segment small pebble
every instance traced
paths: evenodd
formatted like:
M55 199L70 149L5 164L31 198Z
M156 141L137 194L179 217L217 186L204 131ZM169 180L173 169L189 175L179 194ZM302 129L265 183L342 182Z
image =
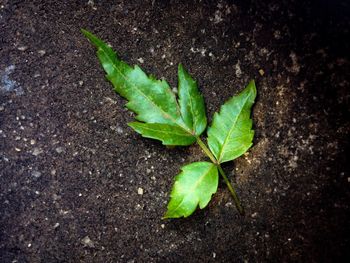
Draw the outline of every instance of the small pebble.
M60 154L61 153L65 150L64 149L63 147L58 147L54 150L56 150L56 152Z
M116 128L116 132L119 134L123 134L123 129L121 127L117 126Z
M43 153L43 150L37 147L36 146L33 150L32 155L37 156L42 153Z
M52 196L53 200L56 201L61 199L61 196L58 195L54 193Z
M38 50L38 52L37 50L38 54L42 56L46 54L46 51L44 50Z
M28 49L28 47L26 46L21 46L17 48L19 49L17 50L24 51Z
M88 237L90 236L85 236L87 237L84 237L81 241L82 244L88 247L93 248L95 247L94 242Z
M144 191L142 188L138 188L138 193L139 195L143 195Z
M36 171L32 171L32 173L31 173L33 177L38 178L40 178L42 174L40 173L42 172Z

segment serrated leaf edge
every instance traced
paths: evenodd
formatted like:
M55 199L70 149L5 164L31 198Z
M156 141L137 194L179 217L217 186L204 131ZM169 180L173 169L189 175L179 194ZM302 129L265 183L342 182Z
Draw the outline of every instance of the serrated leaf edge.
M241 113L244 108L245 107L242 107L237 115L235 120L231 127L229 132L225 139L225 140L221 148L219 156L217 156L217 159L218 163L221 163L221 159L223 156L227 151L223 151L227 143L228 139L232 133L235 128L235 126L239 117ZM244 106L250 97L252 92L254 95L254 90L250 90L245 99L243 104ZM251 85L252 82L255 88L255 83L256 82L252 81L248 84L248 86ZM232 97L230 100L235 98L236 97ZM252 144L248 147L250 148ZM253 130L252 130L253 132L255 131ZM214 113L217 114L219 113Z
M115 70L123 77L126 82L129 82L130 85L133 86L136 91L153 104L155 108L159 109L164 117L165 118L170 120L185 131L193 136L195 136L195 131L189 129L185 126L184 126L175 119L161 108L156 105L155 102L140 90L139 90L137 86L130 81L128 77L123 74L115 65L113 61L108 54L102 47L95 45L97 48L97 52L101 51L104 52L110 63ZM86 30L82 29L83 34L92 42L91 38L95 38L99 41L101 41L103 45L108 45L103 41L101 40L93 34ZM172 91L169 91L175 98L177 109L179 112L179 116L180 116L183 122L182 118L181 111L179 111L179 108L178 102L175 95ZM161 81L162 80L158 80L152 75L151 74L151 78L152 78L157 81ZM138 65L134 65L134 70L136 66L142 70ZM111 49L116 55L116 52L111 48ZM148 74L144 73L149 77L150 77Z
M213 168L217 170L218 173L218 171L217 167L215 164L211 163L210 164L212 165L205 174L200 177L200 180L197 181L195 185L195 186L192 187L192 191L190 192L193 192L196 187L196 185L197 187L200 181L201 183L203 179L210 173ZM196 210L198 206L201 209L205 208L209 203L211 199L210 197L209 202L202 206L198 200L198 202L196 207L193 212L188 215L184 215L176 218L178 218L182 217L186 218L193 214ZM179 174L175 177L175 181L171 191L170 198L172 198L172 192L175 191L175 186L177 178L180 174L184 172L183 167L181 169L181 173ZM176 211L182 204L185 198L183 198L179 205L174 209L170 210L172 211ZM163 217L162 218L162 219L175 218L173 217L169 217L167 216L168 212L168 209L167 211ZM211 196L217 192L217 185L216 188L215 192L213 192L212 191ZM203 162L205 163L209 163L210 162ZM169 202L170 204L170 201Z
M207 125L207 120L205 112L204 111L205 126L203 130L198 134L197 133L197 129L196 131L198 121L195 115L194 107L194 103L193 96L189 93L189 89L186 89L187 94L190 102L190 110L192 117L192 132L198 136L204 131ZM194 79L192 77L182 64L183 63L179 63L178 68L178 85L180 90L180 70L181 70L183 75L186 76L186 73L191 80L192 78L193 83L196 87L197 88L196 91L198 93L196 96L200 97L201 100L203 100L203 97L201 93L199 92L198 87L198 82ZM181 114L182 116L182 112L180 109ZM181 100L180 96L179 99L180 100Z

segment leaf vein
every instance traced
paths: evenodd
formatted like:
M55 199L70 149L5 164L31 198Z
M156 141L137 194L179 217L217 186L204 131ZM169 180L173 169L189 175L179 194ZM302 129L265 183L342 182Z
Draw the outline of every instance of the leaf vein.
M130 81L128 77L123 74L115 65L113 61L109 56L105 50L103 48L99 47L99 50L104 52L106 55L112 66L124 79L127 82L132 86L134 87L134 91L135 90L139 93L145 98L149 101L150 101L154 108L155 108L159 109L164 117L170 120L185 131L187 132L191 132L185 127L184 127L180 124L170 115L161 108L156 105L156 103L143 92L134 84Z
M206 176L211 172L212 168L216 167L213 164L205 173L205 174L200 177L197 181L193 187L191 187L189 192L190 193L186 192L186 196L190 194L188 193L192 194L197 187L199 183L201 183ZM181 206L185 199L185 196L181 201L179 205L174 209L171 211L173 212L177 211ZM197 207L199 203L199 199L196 203L197 203L196 206Z
M160 130L148 127L143 127L141 128L149 131L159 132L157 133L171 134L176 135L189 137L193 137L193 135L192 134L184 133L177 133L172 131L168 131ZM174 127L176 127L175 125Z
M226 137L222 146L220 152L218 160L220 162L223 156L223 153L226 151L224 150L232 133L235 128L237 121L239 117L239 116L243 110L245 105L251 94L251 90L247 95L245 99L244 98L244 103L242 103L242 107L239 110L238 114L237 114L233 124L232 125L227 136Z

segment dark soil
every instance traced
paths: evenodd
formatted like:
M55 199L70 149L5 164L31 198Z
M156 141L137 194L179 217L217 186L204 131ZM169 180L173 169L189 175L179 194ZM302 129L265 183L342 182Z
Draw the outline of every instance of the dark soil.
M0 262L339 262L349 256L349 194L350 178L346 150L348 143L350 124L347 114L349 109L349 1L270 1L269 5L258 1L87 1L32 1L0 0ZM141 65L147 72L166 79L175 87L177 63L182 62L198 81L205 98L209 120L222 103L242 89L251 78L256 80L259 95L253 112L256 134L253 147L247 155L224 167L238 191L246 210L246 217L238 214L225 184L221 183L209 206L186 219L162 220L174 176L185 163L206 158L197 147L166 149L159 142L142 138L125 125L134 116L123 107L125 100L115 94L105 78L92 46L81 34L80 28L86 28L110 43L128 63Z

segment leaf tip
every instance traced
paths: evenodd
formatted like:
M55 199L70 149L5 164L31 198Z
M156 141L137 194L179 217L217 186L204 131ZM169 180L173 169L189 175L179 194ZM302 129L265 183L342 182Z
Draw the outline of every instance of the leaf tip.
M81 28L81 31L86 38L94 45L98 48L107 46L104 42L92 33L85 29Z
M138 122L132 121L134 122L128 122L127 124L128 126L133 128L136 127Z
M93 34L87 30L83 28L80 29L80 30L85 37L89 39L91 38Z
M168 209L164 215L163 215L161 219L163 220L167 220L175 217L171 216L171 214L170 214Z
M181 78L187 79L191 79L194 83L195 82L192 78L189 73L185 68L182 63L179 63L178 68L178 76Z
M256 87L255 80L251 80L248 85L247 88L248 86L248 90L249 89L253 92L254 96L255 97L257 93Z

